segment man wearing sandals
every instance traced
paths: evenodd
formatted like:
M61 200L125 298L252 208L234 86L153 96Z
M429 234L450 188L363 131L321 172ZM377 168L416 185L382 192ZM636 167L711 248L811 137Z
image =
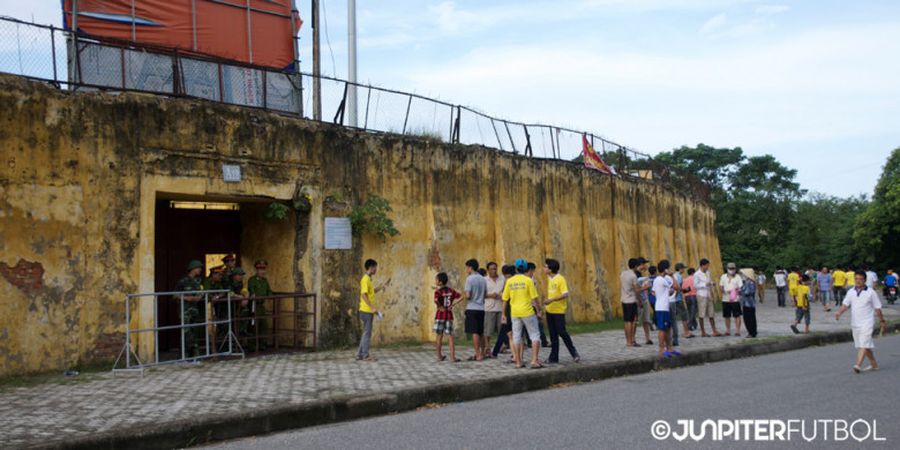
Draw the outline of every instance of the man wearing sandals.
M524 344L522 340L522 334L523 328L527 330L532 345L531 368L535 369L543 367L539 362L539 353L541 345L537 317L535 313L539 296L533 281L525 274L528 270L528 262L523 259L516 259L515 264L516 275L507 280L502 296L503 302L509 302L512 319L513 339L513 358L517 368L524 367L523 360ZM503 321L507 320L505 310L503 316Z
M874 289L866 286L866 275L864 271L854 274L855 287L849 289L839 310L836 314L836 320L840 320L840 316L848 310L851 310L851 327L855 346L858 350L856 362L853 368L854 372L859 373L863 371L878 370L878 365L874 356L874 345L872 337L874 329L874 316L877 315L880 321L881 333L885 330L886 322L882 313L882 305L878 296ZM861 367L866 357L870 359L870 366Z

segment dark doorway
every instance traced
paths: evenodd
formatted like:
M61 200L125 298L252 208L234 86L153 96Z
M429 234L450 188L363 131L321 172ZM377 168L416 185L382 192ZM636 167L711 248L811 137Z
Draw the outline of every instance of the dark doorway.
M206 260L206 255L236 253L240 262L241 226L240 213L236 204L208 203L201 201L178 201L158 199L156 203L155 216L155 292L173 291L178 280L186 275L186 267L189 261L196 259L209 265ZM172 325L180 323L178 303L170 298L159 298L158 311L159 325ZM159 332L159 347L161 352L180 348L180 338L177 330ZM210 267L204 269L204 277Z

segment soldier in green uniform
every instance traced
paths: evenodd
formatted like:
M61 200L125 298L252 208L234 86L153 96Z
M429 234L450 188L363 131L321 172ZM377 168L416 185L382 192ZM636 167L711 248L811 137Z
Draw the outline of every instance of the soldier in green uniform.
M224 264L210 269L210 275L204 282L203 286L204 290L230 290L230 285L227 285L223 278ZM209 301L212 306L214 321L224 320L228 318L227 302L223 301L228 296L225 294L216 294L210 296ZM224 343L227 336L228 327L226 323L216 325L214 347L216 351L222 350L222 343Z
M261 300L257 301L252 299L256 297L265 297L273 295L273 292L266 277L265 278L268 263L264 260L257 260L254 265L256 271L255 275L251 276L248 281L247 286L253 304L252 309L254 317L266 316L266 300ZM255 319L259 321L259 335L260 339L257 341L259 350L265 350L269 343L268 328L268 319Z
M196 293L185 295L175 295L175 300L179 301L182 314L182 320L185 325L205 322L205 317L200 313L203 308L203 296ZM203 263L197 260L191 260L187 268L188 272L187 276L179 280L174 291L182 292L203 290L202 277ZM201 338L204 332L203 326L182 328L182 336L186 357L198 356Z
M229 254L222 258L223 266L223 278L227 283L231 283L231 279L232 272L236 267L236 254Z
M237 328L237 334L241 340L241 345L246 348L246 338L250 336L250 325L251 311L248 298L249 294L248 290L244 287L243 277L245 273L241 267L236 267L231 271L230 286L232 293L232 299L235 303L231 306L234 317L241 319L238 323Z

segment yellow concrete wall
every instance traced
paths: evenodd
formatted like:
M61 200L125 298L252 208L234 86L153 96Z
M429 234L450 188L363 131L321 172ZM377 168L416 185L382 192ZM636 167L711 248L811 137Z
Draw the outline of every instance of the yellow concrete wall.
M374 343L431 338L433 275L447 270L453 286L462 288L465 260L508 262L520 257L539 262L548 257L559 259L572 289L571 318L591 322L620 314L617 278L628 257L642 255L654 260L665 257L694 264L701 257L708 257L716 270L721 266L712 209L648 181L626 181L586 171L576 164L535 160L479 147L449 146L425 140L389 135L372 135L225 105L140 95L72 94L14 77L0 76L0 291L0 375L59 369L110 356L122 342L125 293L154 290L154 205L158 194L223 199L262 205L271 200L289 201L299 190L312 196L312 210L284 223L265 223L258 215L241 218L254 232L241 243L246 268L259 256L269 259L276 289L299 289L318 294L320 342L327 346L353 345L359 333L355 312L359 279L365 258L375 258L382 264L378 279L393 278L393 284L381 295L387 319L377 325ZM353 250L324 250L323 218L344 215L372 193L389 199L400 236L383 241L372 237L356 238ZM14 269L19 260L40 264L44 271L36 285L24 285ZM243 182L226 184L221 178L221 163L242 165ZM152 308L136 309L135 325L147 324Z

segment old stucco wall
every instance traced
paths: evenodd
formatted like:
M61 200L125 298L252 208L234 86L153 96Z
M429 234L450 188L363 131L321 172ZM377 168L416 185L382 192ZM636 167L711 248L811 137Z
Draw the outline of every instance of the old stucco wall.
M243 265L259 257L269 259L277 288L305 290L319 295L320 343L329 346L352 344L359 331L354 315L362 260L371 257L381 261L380 278L393 277L392 286L382 295L387 319L376 327L375 343L430 338L431 289L436 271L447 270L455 287L461 286L465 259L504 262L521 256L538 262L549 256L560 259L573 291L571 312L573 320L602 320L619 314L617 277L628 257L640 254L652 259L667 257L693 263L705 256L721 267L712 210L651 183L624 181L591 173L574 164L535 160L481 148L454 146L390 135L370 135L236 107L139 95L71 94L14 77L0 76L0 371L0 375L57 369L111 356L122 343L125 293L154 290L154 207L157 196L171 195L244 201L257 206L271 200L289 200L302 191L312 197L312 210L280 223L268 223L244 211ZM328 251L323 249L323 218L344 215L369 194L378 194L390 200L399 236L385 242L371 237L356 239L352 251ZM224 183L221 164L240 164L244 175L242 183ZM135 308L135 323L147 323L152 308Z

